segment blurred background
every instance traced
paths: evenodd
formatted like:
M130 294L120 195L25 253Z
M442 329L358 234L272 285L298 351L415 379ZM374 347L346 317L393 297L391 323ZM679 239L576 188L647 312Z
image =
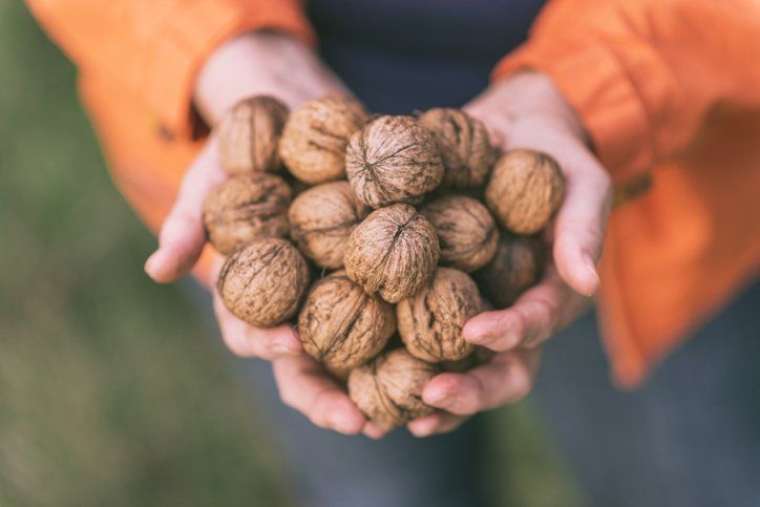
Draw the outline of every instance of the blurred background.
M0 1L0 506L129 506L288 505L286 468L267 437L267 428L256 421L254 400L235 379L234 360L219 344L215 330L179 286L160 287L151 283L141 269L155 242L112 186L93 133L77 100L75 69L45 37L20 1ZM489 414L494 504L532 507L580 504L577 492L534 417L529 402Z

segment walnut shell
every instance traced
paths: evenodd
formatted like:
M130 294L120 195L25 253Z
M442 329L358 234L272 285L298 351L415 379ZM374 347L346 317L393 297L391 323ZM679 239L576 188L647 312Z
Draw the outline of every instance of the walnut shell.
M278 142L288 115L288 109L286 105L274 97L261 95L245 99L237 103L225 116L219 126L219 150L222 167L231 174L265 171L275 171L279 169Z
M438 239L432 224L411 206L406 204L395 204L371 213L350 235L344 261L348 276L360 285L369 294L379 293L384 300L393 303L413 295L422 289L432 275L438 262L440 252Z
M291 199L291 189L280 177L265 173L251 173L233 176L211 191L205 199L203 211L203 220L209 240L219 253L227 255L256 238L271 237L284 237L288 235L288 223L287 214Z
M338 373L345 372L366 362L382 350L396 330L396 321L393 306L364 292L361 287L348 278L344 271L338 271L316 282L311 289L300 312L298 323L299 334L305 351L325 365L329 371Z
M355 133L351 138L346 151L346 171L352 188L358 199L373 208L377 208L398 202L415 203L438 186L442 180L444 169L433 134L418 123L412 116L380 116L369 123L361 130Z
M345 150L350 136L361 128L369 117L360 104L351 98L334 96L330 96L307 102L298 109L292 112L284 128L279 145L279 153L282 160L293 175L306 183L314 184L339 179L345 176Z
M295 247L286 240L278 238L265 238L255 240L247 246L237 251L226 260L220 272L217 284L218 293L228 310L242 320L258 327L269 327L277 325L292 317L296 313L301 299L309 283L309 269L305 260Z
M488 209L479 201L470 197L458 195L449 195L435 199L423 207L420 212L433 224L439 237L441 253L441 264L448 265L467 272L477 270L491 260L496 251L498 240L498 229Z
M344 181L321 184L306 190L293 201L288 214L292 237L302 252L320 266L330 269L342 268L348 238L355 227L367 216L369 209L355 198L349 184Z
M507 233L503 233L500 239L496 253L492 260L482 269L475 273L475 278L486 297L499 308L505 308L513 304L524 291L537 283L542 275L547 253L545 244L539 238L517 236Z
M456 361L469 355L473 350L473 345L463 339L462 329L467 320L481 312L481 297L475 282L464 272L449 268L439 268L430 283L418 294L399 302L396 309L398 322L399 335L412 356L429 362Z
M480 187L485 184L488 174L496 158L497 152L491 143L486 126L479 120L458 109L448 108L434 108L421 115L418 121L435 135L445 169L442 186L459 189Z
M557 162L549 155L531 150L519 149L507 152L497 161L485 192L486 202L502 225L511 231L520 234L531 234L537 232L545 227L554 213L562 203L565 184L563 175Z
M349 396L368 419L381 428L388 430L432 413L436 410L422 402L422 390L429 380L439 373L439 368L413 357L404 348L398 348L381 355L372 361L353 370L348 379Z

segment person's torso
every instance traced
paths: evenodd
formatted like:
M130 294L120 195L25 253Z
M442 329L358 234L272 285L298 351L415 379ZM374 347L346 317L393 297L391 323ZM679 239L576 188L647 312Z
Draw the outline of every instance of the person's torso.
M487 87L490 72L499 60L523 41L545 0L309 0L308 14L317 32L322 56L370 110L386 113L405 113L437 106L461 106Z

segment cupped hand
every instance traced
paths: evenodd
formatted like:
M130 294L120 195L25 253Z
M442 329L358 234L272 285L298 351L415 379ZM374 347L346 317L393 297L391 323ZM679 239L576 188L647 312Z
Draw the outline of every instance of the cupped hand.
M480 314L471 319L463 329L464 339L497 352L488 362L464 374L444 373L431 380L423 391L423 400L442 411L410 423L408 427L416 436L426 436L452 430L473 414L520 400L531 391L537 372L542 343L578 317L588 305L599 284L596 264L601 254L605 228L612 201L611 180L590 149L583 130L574 112L548 78L538 73L522 73L495 84L466 107L467 112L485 123L496 143L504 149L526 148L545 152L553 156L561 166L566 180L565 200L547 232L547 238L553 245L545 276L536 286L527 291L510 307Z
M213 54L200 72L195 91L195 105L209 125L213 127L230 107L243 98L263 94L275 96L293 108L308 100L331 94L347 94L345 87L319 60L314 52L299 42L283 34L258 32L242 36L224 45ZM317 425L344 433L357 433L365 429L365 420L346 394L317 363L303 352L299 338L291 325L265 329L252 326L231 315L214 290L214 308L224 343L235 354L242 357L255 357L272 361L279 391L285 403L300 411ZM145 263L145 271L156 282L169 283L188 273L199 259L206 243L202 214L203 203L208 192L226 179L227 175L221 167L217 139L212 134L204 147L186 172L174 204L160 231L158 248ZM216 257L213 268L214 278L222 264L221 256Z

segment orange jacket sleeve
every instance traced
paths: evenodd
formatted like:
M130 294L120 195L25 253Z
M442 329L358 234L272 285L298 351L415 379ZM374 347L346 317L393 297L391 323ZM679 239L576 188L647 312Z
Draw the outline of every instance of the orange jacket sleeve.
M495 70L494 77L498 78L524 68L530 68L547 73L580 115L593 140L600 159L611 170L615 180L622 181L676 155L694 139L707 113L717 106L760 108L760 3L755 0L554 0L542 11L525 45L503 59Z
M221 43L245 31L261 28L273 28L291 33L307 42L312 42L313 36L298 0L27 0L31 10L52 37L78 66L81 73L92 73L120 83L144 101L160 122L175 135L187 135L191 132L190 109L195 75L211 51Z

